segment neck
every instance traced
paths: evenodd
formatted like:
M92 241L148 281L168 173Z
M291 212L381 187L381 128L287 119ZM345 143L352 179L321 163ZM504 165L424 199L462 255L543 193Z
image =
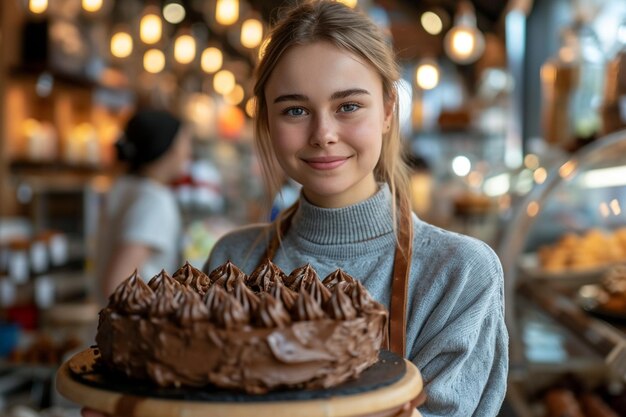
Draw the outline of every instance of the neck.
M364 178L358 183L343 192L334 194L318 194L303 188L302 193L310 203L322 208L341 208L357 204L368 199L378 192L379 188L373 174Z
M164 185L168 184L170 180L168 176L160 170L150 166L146 167L140 171L140 175L146 178L148 178L156 182Z

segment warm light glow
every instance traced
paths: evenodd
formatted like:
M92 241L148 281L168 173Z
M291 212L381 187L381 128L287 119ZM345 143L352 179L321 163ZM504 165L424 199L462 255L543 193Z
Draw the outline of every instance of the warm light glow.
M575 172L577 165L576 161L568 161L562 165L559 169L559 175L564 179L569 179L574 172Z
M194 38L190 35L181 35L176 38L174 48L174 56L177 61L182 64L187 64L191 63L194 59L196 54L196 43Z
M618 187L626 185L626 166L617 166L619 167L602 168L591 170L582 174L582 177L581 181L583 186L587 188L599 188Z
M215 74L213 82L213 86L215 91L220 94L225 95L230 93L234 89L235 85L235 78L233 73L227 70L221 70Z
M608 205L604 202L603 201L600 205L599 210L602 216L606 218L607 217L609 217L610 213L610 211Z
M251 118L253 118L255 114L256 110L256 101L254 97L252 97L247 100L245 107L245 111L247 115Z
M458 2L458 9L455 18L455 26L447 32L444 38L444 48L447 55L455 62L461 64L471 64L481 57L485 49L485 41L484 36L480 30L476 27L476 18L472 4L468 1Z
M251 49L257 47L261 43L263 36L263 26L260 20L254 19L248 19L243 22L241 31L241 35L240 39L243 46Z
M358 3L358 0L336 0L340 3L342 3L351 8L355 8Z
M440 17L435 13L431 11L426 11L421 16L420 21L423 27L426 32L432 35L437 35L442 32L443 27L443 23Z
M461 177L466 175L470 172L471 168L471 162L467 157L463 156L458 156L453 159L452 163L452 167L453 171L456 175Z
M240 137L242 129L244 128L245 122L245 116L242 110L235 106L225 106L218 112L218 127L219 135L225 138L236 139Z
M535 170L533 174L534 181L538 184L543 184L547 178L547 172L545 168L541 167Z
M143 42L147 44L153 44L157 42L161 39L162 33L162 22L160 18L157 14L152 13L148 13L141 18L140 25L140 37Z
M510 181L510 174L504 173L492 177L485 180L484 187L485 194L491 197L495 197L503 195L509 192L511 184Z
M474 48L475 44L475 40L471 32L462 28L457 30L452 37L452 46L454 50L458 55L462 56L467 56L471 53Z
M533 201L529 203L526 210L529 217L535 217L539 212L540 207L538 203L534 201Z
M534 170L538 168L539 166L539 160L537 156L533 154L529 154L525 156L524 161L524 165L529 169Z
M223 25L229 25L233 24L238 20L239 16L239 0L217 0L216 7L216 18L217 22Z
M439 69L435 62L429 60L419 65L416 71L416 82L419 87L424 90L429 90L435 88L439 83L440 74Z
M232 105L236 105L240 104L243 100L245 95L243 87L240 85L236 84L235 86L230 93L226 94L224 97L226 103Z
M613 214L617 216L621 214L621 207L619 202L617 199L613 199L610 203L609 205Z
M222 66L223 62L223 55L221 51L217 48L213 47L209 47L204 50L201 56L201 66L203 70L207 73L214 73L219 70Z
M90 12L95 12L99 11L102 7L103 3L103 0L82 0L82 6L85 11Z
M172 24L177 24L183 21L186 15L185 7L181 4L176 2L172 2L164 6L163 11L163 16L166 21Z
M155 49L149 49L144 55L143 62L144 68L147 72L155 74L160 72L164 69L165 65L165 57L163 53L159 50Z
M483 184L484 178L483 174L477 171L472 171L468 174L467 178L467 182L470 187L478 188L479 187Z
M39 14L43 13L47 10L48 6L48 1L46 0L29 0L29 9L32 13Z
M112 36L110 46L112 55L119 58L123 58L128 57L132 53L133 47L133 42L132 38L129 33L123 32L117 32Z

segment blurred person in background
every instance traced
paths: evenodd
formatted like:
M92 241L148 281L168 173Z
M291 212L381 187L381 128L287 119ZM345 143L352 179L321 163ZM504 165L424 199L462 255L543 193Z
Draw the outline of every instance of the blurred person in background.
M127 171L116 180L107 198L101 232L98 241L98 253L96 259L96 270L101 299L108 297L120 283L136 269L142 278L147 280L164 269L169 272L174 271L179 263L180 247L179 243L182 231L182 221L175 195L168 184L183 174L191 158L192 133L180 120L168 112L159 110L140 110L132 116L125 128L123 136L116 144L118 160L127 163Z

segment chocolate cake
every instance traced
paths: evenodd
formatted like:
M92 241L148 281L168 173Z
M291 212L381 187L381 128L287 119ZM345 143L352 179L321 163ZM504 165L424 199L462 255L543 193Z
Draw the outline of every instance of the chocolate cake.
M280 388L314 389L331 387L357 375L377 361L378 352L385 337L388 313L382 305L373 300L362 284L341 270L334 271L322 281L310 265L301 266L288 275L267 259L249 277L229 261L207 275L187 263L171 277L163 270L146 284L136 271L117 288L110 298L108 306L101 311L96 339L103 365L130 378L153 381L160 386L203 386L211 384L224 388L240 389L250 393L261 393Z

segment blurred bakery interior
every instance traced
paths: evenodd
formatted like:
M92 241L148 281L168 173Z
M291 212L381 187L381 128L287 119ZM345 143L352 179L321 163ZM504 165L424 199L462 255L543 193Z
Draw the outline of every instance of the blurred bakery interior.
M499 415L527 417L586 416L626 416L626 2L619 0L343 0L369 14L387 33L401 65L400 116L412 173L413 209L420 217L440 227L470 235L487 242L501 257L505 279L506 319L510 335L510 373L507 398ZM171 185L184 219L183 235L179 236L180 258L200 268L218 237L237 226L270 218L263 206L260 170L252 145L252 70L263 50L264 36L284 0L5 0L0 3L0 416L78 416L78 408L57 396L53 377L59 363L76 351L93 344L98 315L94 269L102 208L119 169L113 146L131 113L142 105L167 109L181 116L193 129L193 160L185 176ZM273 206L276 212L298 197L298 185L286 180L283 195Z

